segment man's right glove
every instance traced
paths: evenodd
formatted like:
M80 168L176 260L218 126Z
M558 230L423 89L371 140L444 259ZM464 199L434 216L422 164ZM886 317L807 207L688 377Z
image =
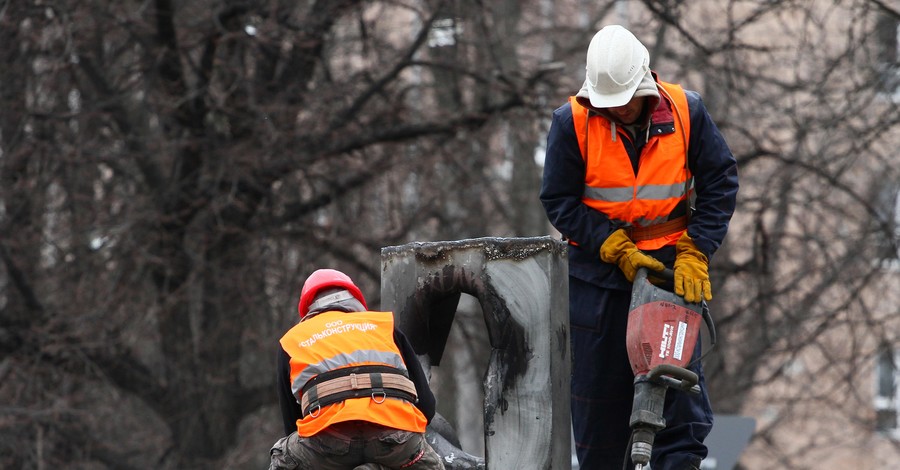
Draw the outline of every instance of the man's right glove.
M639 250L628 236L624 229L618 229L609 236L600 248L600 258L605 262L617 264L629 282L633 282L637 272L640 267L645 267L653 271L662 271L666 268L663 263Z
M676 294L683 297L688 303L699 303L702 298L709 302L712 298L710 278L708 272L708 257L700 251L689 235L686 230L676 243L676 259L674 263L674 286Z

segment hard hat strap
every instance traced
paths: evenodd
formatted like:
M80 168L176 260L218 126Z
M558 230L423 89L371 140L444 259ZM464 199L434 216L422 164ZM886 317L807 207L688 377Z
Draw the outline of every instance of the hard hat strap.
M329 305L349 300L356 299L351 292L347 290L342 290L337 292L318 297L310 304L309 309L310 312L319 310Z

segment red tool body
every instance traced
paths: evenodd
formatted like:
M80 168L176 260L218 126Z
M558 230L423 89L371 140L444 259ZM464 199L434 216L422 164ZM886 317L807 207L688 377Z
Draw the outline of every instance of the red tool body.
M662 364L667 364L679 367L686 367L690 361L700 332L702 314L689 307L666 300L656 300L648 303L637 305L629 312L626 345L632 369L636 376L646 374L655 367Z
M664 428L666 423L662 415L667 388L676 388L675 393L700 393L698 376L688 368L693 360L700 360L693 357L703 322L707 325L711 343L715 345L715 328L704 303L689 304L681 297L650 282L646 268L640 268L634 280L626 337L626 347L630 363L635 376L634 385L635 389L630 424L632 431L630 450L630 458L637 470L641 470L649 464L655 433ZM648 273L670 282L674 274L670 269L662 273Z

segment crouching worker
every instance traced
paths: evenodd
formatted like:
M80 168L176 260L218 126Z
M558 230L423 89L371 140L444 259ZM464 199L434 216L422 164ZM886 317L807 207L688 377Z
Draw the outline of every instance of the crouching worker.
M303 285L298 308L301 320L280 339L277 382L285 434L270 450L270 469L363 470L407 469L412 470L444 470L442 460L425 439L425 429L435 412L435 400L423 371L407 338L395 326L392 312L367 312L366 302L360 290L346 274L332 269L320 269L311 274Z

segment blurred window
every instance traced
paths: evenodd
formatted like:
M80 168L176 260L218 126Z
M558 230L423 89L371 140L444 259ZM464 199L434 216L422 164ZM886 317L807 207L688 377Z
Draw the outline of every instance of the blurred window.
M876 394L875 398L876 424L876 430L896 440L900 440L900 423L898 423L898 409L900 409L900 390L898 390L898 382L900 382L900 372L898 372L898 363L900 359L900 351L890 348L884 348L879 354L876 367Z

